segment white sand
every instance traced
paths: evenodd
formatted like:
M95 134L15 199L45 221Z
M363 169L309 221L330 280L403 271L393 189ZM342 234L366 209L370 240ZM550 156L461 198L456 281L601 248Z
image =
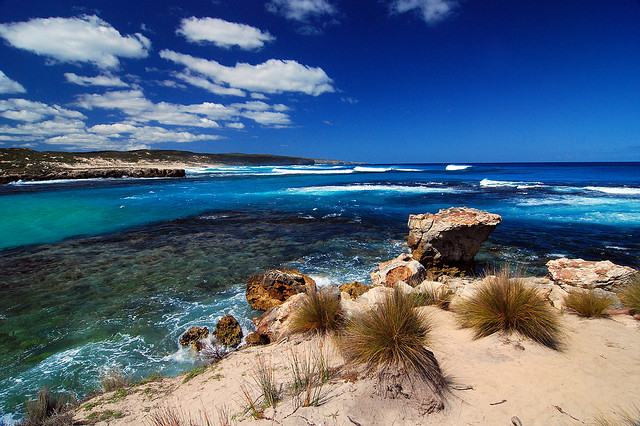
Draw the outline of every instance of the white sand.
M204 424L205 415L212 424L218 424L219 411L225 406L240 424L331 425L511 425L513 416L517 416L524 425L550 425L593 424L598 414L610 415L620 408L630 408L640 400L640 324L628 317L617 319L586 319L564 314L562 320L565 331L564 346L561 351L554 351L524 339L495 336L473 341L471 330L458 328L452 313L426 306L432 317L433 325L431 346L445 373L453 379L455 388L448 398L445 410L434 414L421 415L414 401L405 399L386 400L374 394L372 381L336 379L325 386L327 402L318 407L297 408L289 395L274 409L266 409L264 415L274 420L255 420L243 412L248 403L240 390L243 384L255 398L259 391L250 376L259 355L275 366L278 382L285 386L290 382L288 356L289 352L308 353L317 345L317 341L286 342L242 350L234 353L214 367L184 383L184 375L129 389L126 399L115 401L111 392L89 402L102 402L90 411L84 409L86 403L77 410L76 419L85 418L90 412L103 413L107 410L122 413L122 417L97 424L124 425L152 424L150 416L159 410L173 409L192 419L197 424ZM324 350L331 354L331 364L338 367L343 361L329 339Z

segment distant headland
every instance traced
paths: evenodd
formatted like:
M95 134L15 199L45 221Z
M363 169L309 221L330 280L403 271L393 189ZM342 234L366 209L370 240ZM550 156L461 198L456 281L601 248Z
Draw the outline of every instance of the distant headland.
M313 159L298 157L261 154L226 153L209 154L175 150L96 151L89 152L39 151L24 148L1 148L0 153L0 184L23 180L36 181L59 179L74 179L124 177L185 177L185 169L203 167L245 166L337 164L351 164L343 161Z

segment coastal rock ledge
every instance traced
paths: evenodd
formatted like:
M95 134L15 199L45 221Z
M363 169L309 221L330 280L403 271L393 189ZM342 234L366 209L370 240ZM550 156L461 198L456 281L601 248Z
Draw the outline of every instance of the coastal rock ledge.
M300 293L308 293L316 291L316 284L313 279L297 270L277 269L270 269L264 273L251 275L247 283L246 292L246 297L248 302L252 309L266 311L274 307L282 304L293 295Z
M410 232L406 239L408 247L412 250L413 258L421 263L429 270L437 275L461 275L472 271L475 266L474 259L479 250L482 243L486 241L491 233L501 222L501 216L473 208L461 207L453 207L444 209L435 214L428 213L409 216L408 225Z
M547 266L552 279L561 286L566 286L613 291L630 283L638 271L630 267L617 265L608 260L604 261L586 261L582 259L578 259L560 258L547 262Z

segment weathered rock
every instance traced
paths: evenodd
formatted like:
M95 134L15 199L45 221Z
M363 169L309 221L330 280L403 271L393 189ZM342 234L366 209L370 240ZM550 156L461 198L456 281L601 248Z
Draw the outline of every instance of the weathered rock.
M243 335L242 329L237 320L231 315L225 315L217 324L213 333L220 344L229 347L237 347L241 343Z
M316 291L316 284L312 279L296 270L276 269L271 269L262 274L255 274L250 277L247 283L246 292L246 297L249 304L254 310L261 310L266 311L285 302L289 298L295 294Z
M609 261L586 261L582 259L577 259L559 258L546 263L553 281L564 287L577 287L593 289L597 288L602 290L613 291L630 283L638 271L629 267L617 265Z
M339 286L341 292L347 293L352 299L356 299L363 294L370 290L373 287L369 285L364 285L360 282L354 281L355 282L346 283Z
M209 337L209 331L207 327L202 327L192 326L180 337L179 343L183 346L191 346L197 351L201 350L204 346L200 341Z
M273 307L259 318L256 331L259 335L267 337L270 342L276 342L287 335L286 321L294 311L300 307L306 298L306 293L299 293L290 297L287 301L280 305Z
M428 213L409 216L408 225L410 232L406 239L415 260L420 262L436 275L459 275L473 271L475 265L474 258L478 252L482 243L486 241L491 233L501 222L501 216L476 209L464 207L453 207L448 209L443 209L435 214Z
M270 343L269 336L259 334L256 330L256 332L251 333L246 337L245 341L247 345L252 346L265 345Z
M413 292L414 288L415 287L410 286L404 282L402 281L397 281L394 285L393 287L399 291L400 293L408 295L409 294Z
M381 286L377 286L363 294L355 300L348 298L341 298L341 307L343 314L347 318L359 313L367 311L372 309L394 291L391 287Z
M372 280L373 286L383 286L392 287L397 281L402 281L413 287L422 282L426 277L426 271L423 265L419 262L413 259L412 255L404 254L392 260L386 262L380 263L377 269L370 275Z

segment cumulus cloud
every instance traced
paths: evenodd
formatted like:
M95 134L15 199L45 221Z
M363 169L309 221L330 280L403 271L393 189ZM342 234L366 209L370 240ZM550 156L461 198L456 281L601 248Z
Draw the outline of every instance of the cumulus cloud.
M233 123L228 123L227 122L226 127L230 128L239 129L244 129L245 125L243 123L239 122L231 122Z
M249 91L269 93L298 92L316 96L326 92L334 92L333 82L321 68L315 68L303 65L293 60L281 60L271 59L261 64L255 65L244 63L238 63L233 67L227 67L213 60L202 59L168 50L161 50L160 57L182 65L189 69L210 78L218 84L225 84L233 88L244 89Z
M272 35L257 28L244 24L234 23L216 18L200 18L193 17L181 20L181 26L176 32L183 35L188 40L194 42L210 42L219 47L226 48L237 46L243 49L248 50L260 48L267 42L270 42L276 39Z
M271 0L266 6L267 10L273 13L279 14L288 19L304 22L308 21L311 18L321 16L334 15L337 13L337 9L330 3L326 0Z
M397 13L405 13L411 11L417 11L425 22L431 25L435 24L447 18L454 10L458 6L458 2L455 0L393 0L390 6L391 11Z
M19 83L9 78L4 72L0 71L0 93L9 94L21 93L25 93L26 89Z
M30 101L25 99L13 98L14 99L0 100L0 116L9 119L17 121L32 122L40 121L48 117L54 117L78 119L86 119L86 117L80 112L63 108L57 105L50 106L42 102Z
M73 18L35 18L25 22L0 24L0 34L8 43L14 47L26 50L63 62L88 62L104 69L115 68L119 66L119 58L140 58L147 57L151 42L139 32L133 35L122 35L108 23L96 16L85 16Z
M246 96L245 92L239 89L235 88L225 87L218 84L213 83L207 79L202 77L194 76L188 73L177 73L176 77L192 85L206 90L210 92L218 95L231 96L238 96L242 97Z
M129 84L125 83L118 77L104 75L100 75L95 77L89 77L76 75L75 73L65 73L64 75L68 82L79 85L84 86L91 86L114 87L129 87Z
M265 126L286 127L290 125L291 121L288 115L280 112L264 111L245 111L241 113L243 117L248 118L256 122Z

